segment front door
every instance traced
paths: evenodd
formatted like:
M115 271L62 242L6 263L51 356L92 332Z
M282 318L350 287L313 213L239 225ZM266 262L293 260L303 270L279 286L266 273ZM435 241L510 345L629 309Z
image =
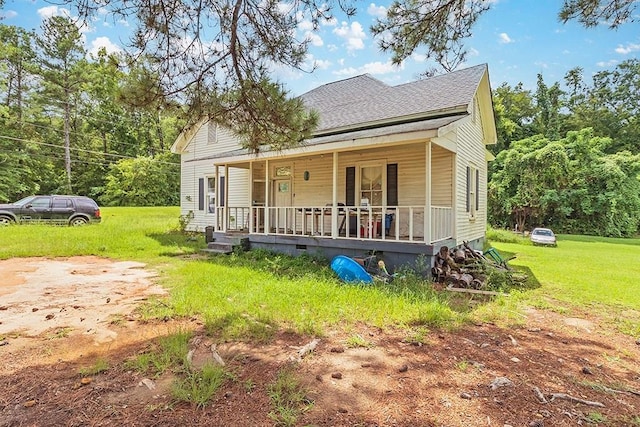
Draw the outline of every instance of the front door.
M274 205L277 209L273 210L271 222L278 232L286 232L288 228L291 228L289 210L291 209L282 209L285 207L291 207L292 203L291 182L291 178L278 178L274 180Z

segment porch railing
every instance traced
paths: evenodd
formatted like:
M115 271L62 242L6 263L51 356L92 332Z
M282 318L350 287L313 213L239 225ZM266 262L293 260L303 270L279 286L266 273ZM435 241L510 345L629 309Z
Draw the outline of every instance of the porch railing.
M453 211L452 207L431 206L430 237L427 242L425 238L425 206L419 206L339 206L334 209L330 206L265 207L261 206L243 207L218 207L218 230L231 231L241 231L257 234L312 236L327 238L340 238L382 240L408 241L421 243L431 243L453 237ZM333 214L336 214L336 229L335 237L333 231Z

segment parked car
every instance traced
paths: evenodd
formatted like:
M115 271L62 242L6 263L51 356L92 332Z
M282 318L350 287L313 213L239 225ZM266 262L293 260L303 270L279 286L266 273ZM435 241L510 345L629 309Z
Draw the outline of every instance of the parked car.
M530 235L531 242L535 245L547 245L556 246L557 244L556 237L552 230L547 228L534 228Z
M101 221L100 208L94 200L88 197L81 196L59 195L39 195L37 196L29 196L11 204L0 204L0 225L5 225L17 223L44 223L67 224L73 226L83 225L89 223L97 223Z

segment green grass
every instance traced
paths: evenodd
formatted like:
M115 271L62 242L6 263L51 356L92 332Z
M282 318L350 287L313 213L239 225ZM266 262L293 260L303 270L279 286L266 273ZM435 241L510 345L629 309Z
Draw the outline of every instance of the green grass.
M287 365L278 372L276 380L268 386L267 391L273 410L269 413L269 417L275 422L277 426L294 426L298 417L312 405L306 396L306 392L299 382L295 375L295 365Z
M186 357L188 353L188 343L192 336L192 331L181 331L159 338L154 346L150 350L136 356L125 364L130 369L134 369L142 373L153 373L157 377L169 370L174 369L181 369L186 367Z
M92 376L106 371L109 369L109 365L108 361L102 358L100 358L95 361L93 365L85 367L79 369L79 374L85 377L88 376Z
M464 323L471 317L499 323L516 324L523 321L522 306L529 306L566 313L574 309L610 313L611 319L621 331L633 335L640 334L639 320L640 290L636 278L640 276L640 239L617 239L560 235L558 248L532 246L528 240L509 232L490 230L491 244L505 257L517 257L509 263L530 276L526 286L507 297L485 299L479 304L471 304L462 296L434 291L430 283L406 270L390 284L379 283L372 286L345 285L336 278L325 260L308 257L295 258L258 251L206 258L191 256L204 247L204 237L179 233L178 207L153 208L103 208L103 223L84 227L45 226L41 225L4 227L0 233L0 260L12 257L93 255L144 262L159 273L158 281L170 291L170 297L152 299L138 309L144 319L196 316L204 321L207 333L219 340L235 339L268 342L281 329L307 335L322 336L333 327L352 332L359 323L383 328L400 327L408 331L455 327ZM162 370L165 363L162 358L139 362L145 369Z
M204 408L223 385L227 379L227 375L223 367L211 363L207 363L198 370L190 370L185 374L184 378L177 379L172 385L172 395L177 401L190 403L194 405L198 408Z
M510 264L528 269L535 278L543 286L531 292L531 296L543 299L550 297L566 305L576 305L587 308L595 304L628 309L637 309L640 305L640 285L637 279L640 275L640 239L617 239L581 236L573 236L559 235L557 248L497 242L492 245L500 251L515 253L516 257Z

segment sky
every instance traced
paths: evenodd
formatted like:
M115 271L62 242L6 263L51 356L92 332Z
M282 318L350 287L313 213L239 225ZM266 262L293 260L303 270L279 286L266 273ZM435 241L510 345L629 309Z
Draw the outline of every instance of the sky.
M480 18L472 30L473 35L464 43L469 52L466 62L458 68L488 63L492 88L496 88L505 82L512 86L520 82L529 90L535 90L537 74L541 73L549 86L557 81L561 83L567 71L578 66L583 68L585 81L590 82L590 76L599 71L612 69L622 61L638 57L640 50L640 22L624 24L616 30L610 30L606 26L586 29L576 22L562 24L557 17L561 2L556 0L488 0L492 8ZM274 74L294 96L326 83L366 73L390 85L402 84L419 78L421 73L431 67L419 50L399 66L392 66L389 54L382 53L369 29L376 17L383 15L391 0L373 2L356 0L358 11L355 17L338 16L335 20L323 23L317 32L311 32L311 23L305 20L298 26L297 37L311 39L307 65L309 70L315 64L315 71L311 73L274 68ZM5 0L5 6L0 12L4 24L38 30L44 18L58 14L74 14L60 6L38 0ZM133 22L115 21L105 16L98 18L87 27L81 29L88 52L96 52L102 45L112 52L121 49L127 43L124 37L133 29Z

